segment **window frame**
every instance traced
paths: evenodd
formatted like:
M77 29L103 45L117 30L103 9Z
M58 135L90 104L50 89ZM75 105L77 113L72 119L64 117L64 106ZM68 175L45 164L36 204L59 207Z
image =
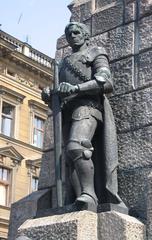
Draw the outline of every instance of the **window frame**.
M44 148L43 147L43 143L41 147L39 147L35 145L34 144L34 122L35 116L43 120L44 121L43 138L42 143L44 139L45 129L45 125L47 117L48 107L45 105L41 103L34 100L29 100L29 104L30 118L30 123L29 140L29 144L31 144L31 145L40 149Z
M31 175L31 192L34 192L38 190L38 187L39 177L34 175ZM33 189L33 181L34 179L37 180L37 184L36 182L37 186L37 189Z
M6 166L0 165L0 168L4 169L8 171L8 179L7 181L5 180L0 179L0 184L6 186L7 190L6 188L6 201L5 205L4 205L0 203L0 206L9 207L10 207L11 203L11 190L12 184L11 186L12 180L12 169Z
M15 130L16 114L16 105L7 101L8 100L2 99L2 101L0 103L1 107L0 105L0 133L1 133L6 136L14 138L12 137L15 137ZM6 135L3 131L2 133L2 127L3 117L4 117L6 116L6 118L8 118L12 120L11 123L11 130L10 135ZM8 116L3 113L3 112L3 103L5 103L13 107L14 108L13 110L13 114L12 118L7 117Z
M14 123L13 132L11 136L9 136L9 137L14 138L18 138L19 134L19 127L16 126L19 126L20 110L20 105L22 104L25 97L25 96L15 91L0 84L0 134L2 134L7 137L8 137L8 136L4 134L1 132L2 120L2 108L3 102L5 102L13 106L14 108Z
M34 113L33 116L33 128L32 133L33 131L32 141L32 145L36 147L41 148L43 147L44 133L45 123L45 119L36 113ZM41 139L42 143L42 146L35 145L34 142L35 130L41 133L42 135L42 141ZM35 120L36 118L42 120L43 122L43 129L37 128L35 125Z

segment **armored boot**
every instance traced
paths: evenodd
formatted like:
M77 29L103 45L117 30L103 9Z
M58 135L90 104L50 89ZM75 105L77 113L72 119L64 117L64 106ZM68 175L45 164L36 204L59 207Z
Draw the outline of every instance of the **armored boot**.
M84 202L93 204L97 205L97 197L94 190L94 167L93 163L91 159L87 160L83 159L78 159L80 160L75 161L75 168L80 182L81 190L81 195L78 197L77 197L76 201Z
M93 149L92 146L91 142L88 140L84 140L80 142L79 142L75 140L70 140L67 147L67 152L72 161L77 174L81 189L81 193L80 194L77 198L76 201L79 201L89 203L96 205L97 205L97 198L94 189L94 167L93 163L91 159ZM73 187L76 189L76 186Z

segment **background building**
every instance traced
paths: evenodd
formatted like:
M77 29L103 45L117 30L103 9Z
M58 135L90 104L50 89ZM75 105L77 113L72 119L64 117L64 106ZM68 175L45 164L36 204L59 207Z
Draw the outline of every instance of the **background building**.
M0 240L7 238L8 227L9 221L10 207L12 203L22 198L26 195L37 189L40 163L41 158L45 120L47 116L47 106L41 101L41 89L46 86L50 85L52 78L52 71L53 59L36 50L26 43L22 42L6 33L0 30Z

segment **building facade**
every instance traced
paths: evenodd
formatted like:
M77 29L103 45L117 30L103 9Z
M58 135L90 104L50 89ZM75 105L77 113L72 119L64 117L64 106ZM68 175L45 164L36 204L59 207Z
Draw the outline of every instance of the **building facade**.
M42 153L43 138L45 121L47 117L47 108L41 100L41 92L42 88L51 84L52 80L52 73L53 59L36 50L26 43L22 42L6 33L0 30L0 240L7 239L7 235L9 222L10 209L11 203L17 201L33 191L37 189L40 165Z

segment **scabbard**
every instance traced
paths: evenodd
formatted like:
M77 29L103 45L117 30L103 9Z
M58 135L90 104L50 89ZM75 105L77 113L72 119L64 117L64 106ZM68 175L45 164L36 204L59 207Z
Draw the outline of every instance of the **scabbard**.
M55 168L56 187L57 205L58 207L62 207L63 206L62 193L62 160L61 162L62 156L62 118L61 107L60 98L57 92L57 89L59 85L58 66L57 62L55 62L54 67L54 93L56 93L52 95L52 104L53 116L54 134L54 150Z

